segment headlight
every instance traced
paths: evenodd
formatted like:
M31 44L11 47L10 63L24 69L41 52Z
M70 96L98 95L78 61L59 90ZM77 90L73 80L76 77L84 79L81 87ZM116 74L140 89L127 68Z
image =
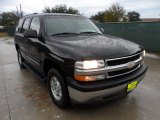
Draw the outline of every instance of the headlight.
M84 73L88 70L94 69L98 69L103 68L105 67L105 63L104 60L86 60L84 61L77 61L75 64L75 69L84 71ZM98 74L94 75L96 74L90 75L82 75L77 72L74 74L74 76L75 80L82 81L90 81L101 80L105 79L105 74Z
M104 60L88 60L86 61L79 61L75 63L75 68L78 69L90 69L103 68L105 65Z

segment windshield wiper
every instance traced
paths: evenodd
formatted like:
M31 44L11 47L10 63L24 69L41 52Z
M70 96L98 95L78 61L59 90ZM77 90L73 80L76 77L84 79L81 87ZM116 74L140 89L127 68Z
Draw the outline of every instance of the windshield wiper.
M102 34L97 32L91 31L84 31L86 32L81 32L78 34L93 34L91 33L100 34L100 35Z
M78 35L78 33L65 32L60 33L53 34L50 36L62 35Z

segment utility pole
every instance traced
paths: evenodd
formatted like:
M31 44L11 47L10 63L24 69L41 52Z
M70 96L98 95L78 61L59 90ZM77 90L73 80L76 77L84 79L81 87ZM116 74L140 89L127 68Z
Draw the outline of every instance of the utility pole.
M18 9L17 5L16 7L17 12L17 16L19 16Z
M20 6L20 16L22 19L22 12L21 3Z

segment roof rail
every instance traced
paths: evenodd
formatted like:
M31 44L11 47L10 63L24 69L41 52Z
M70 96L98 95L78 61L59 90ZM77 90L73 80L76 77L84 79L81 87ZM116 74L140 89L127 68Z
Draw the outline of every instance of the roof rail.
M37 14L39 13L33 13L31 14L26 15L23 17L27 16Z

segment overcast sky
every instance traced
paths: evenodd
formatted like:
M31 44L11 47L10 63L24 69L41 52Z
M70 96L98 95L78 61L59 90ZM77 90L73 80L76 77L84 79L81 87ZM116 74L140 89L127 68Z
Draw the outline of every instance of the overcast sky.
M36 12L41 13L44 8L44 6L48 6L52 7L58 4L66 4L67 6L71 6L77 9L86 16L89 17L92 15L96 14L98 11L102 11L108 8L112 4L116 2L120 3L121 7L122 5L126 11L136 11L140 13L141 14L141 18L160 18L160 0L0 0L0 13L8 11L16 11L16 6L22 5L22 9L26 15L27 14L28 14Z

